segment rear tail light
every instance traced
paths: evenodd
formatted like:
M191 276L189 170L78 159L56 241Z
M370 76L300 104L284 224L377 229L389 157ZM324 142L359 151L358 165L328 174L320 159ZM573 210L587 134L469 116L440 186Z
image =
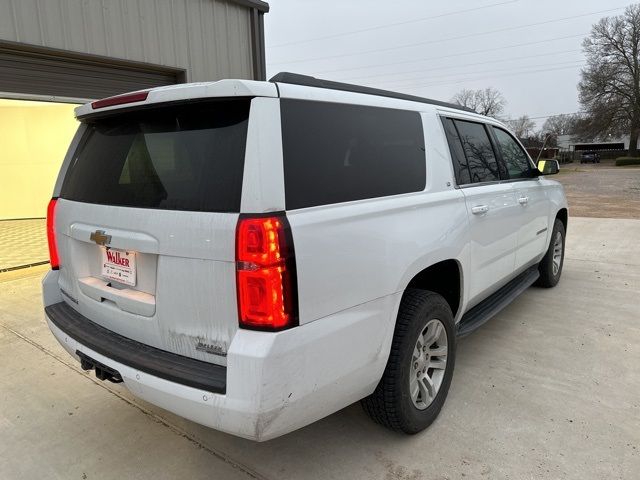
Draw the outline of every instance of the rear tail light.
M285 215L273 216L241 216L238 222L236 233L236 261L237 295L240 326L247 329L277 331L298 325L298 308L295 256L291 231Z
M47 209L47 235L50 258L50 262L52 270L59 270L59 261L56 238L54 229L55 223L55 210L57 202L57 198L50 199Z

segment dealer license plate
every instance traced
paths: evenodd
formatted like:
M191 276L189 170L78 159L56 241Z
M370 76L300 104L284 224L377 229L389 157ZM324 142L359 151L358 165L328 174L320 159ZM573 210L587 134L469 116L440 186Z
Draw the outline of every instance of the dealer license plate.
M123 251L105 247L102 251L102 259L101 272L102 276L115 281L132 286L136 286L136 254L132 251Z

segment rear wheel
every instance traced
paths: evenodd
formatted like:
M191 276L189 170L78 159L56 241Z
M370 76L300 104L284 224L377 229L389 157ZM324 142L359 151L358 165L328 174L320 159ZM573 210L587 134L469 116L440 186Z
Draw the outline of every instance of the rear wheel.
M408 289L403 296L398 316L388 363L382 378L374 393L362 401L363 408L373 420L391 429L411 434L417 433L430 425L438 415L446 398L454 370L456 344L455 328L451 309L442 296L425 290Z
M564 257L565 243L565 231L564 224L556 218L549 247L546 254L540 262L538 267L540 275L539 279L536 281L536 285L547 288L554 287L559 281L562 271Z

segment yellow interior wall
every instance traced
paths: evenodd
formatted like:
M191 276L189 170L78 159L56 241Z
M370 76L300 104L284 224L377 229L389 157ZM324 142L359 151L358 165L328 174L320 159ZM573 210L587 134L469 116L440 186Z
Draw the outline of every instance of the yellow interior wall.
M0 100L0 219L32 218L45 217L47 204L51 197L56 179L62 162L78 124L74 117L73 110L77 105L13 100Z

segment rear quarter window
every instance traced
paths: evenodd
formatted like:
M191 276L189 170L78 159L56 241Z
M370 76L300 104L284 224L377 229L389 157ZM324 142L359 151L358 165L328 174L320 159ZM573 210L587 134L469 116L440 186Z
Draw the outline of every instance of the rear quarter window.
M420 191L424 190L426 182L426 163L423 128L419 112L355 105L287 99L281 99L281 108L286 208L295 209Z
M250 99L219 100L146 109L110 115L100 119L87 121L87 129L75 153L64 180L60 196L65 199L90 203L158 209L221 212L239 212L240 206Z

